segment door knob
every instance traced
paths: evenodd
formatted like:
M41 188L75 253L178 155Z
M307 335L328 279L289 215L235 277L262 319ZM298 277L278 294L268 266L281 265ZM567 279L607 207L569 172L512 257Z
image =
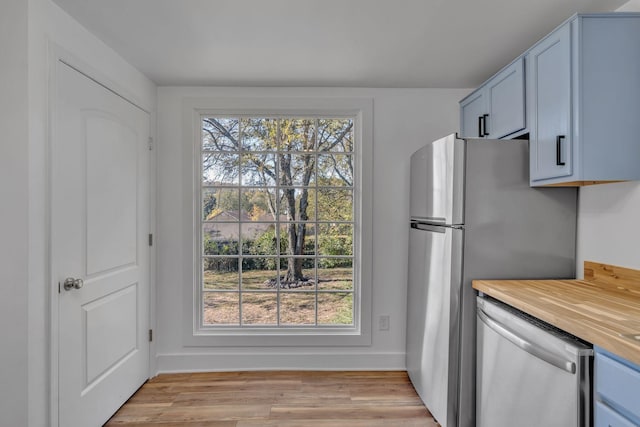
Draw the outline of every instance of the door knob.
M83 287L83 280L81 279L76 279L69 277L70 278L66 278L63 284L65 290L68 291L74 289L79 289Z

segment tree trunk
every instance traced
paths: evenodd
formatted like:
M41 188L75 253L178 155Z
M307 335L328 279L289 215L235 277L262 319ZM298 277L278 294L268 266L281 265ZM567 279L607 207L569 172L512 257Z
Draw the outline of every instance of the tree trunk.
M304 248L306 236L306 225L303 221L308 221L308 188L315 166L315 157L307 154L304 158L304 168L302 178L302 188L299 202L299 206L296 206L296 197L295 190L290 188L285 190L285 195L287 202L289 226L288 227L288 249L287 272L284 278L284 283L290 283L304 280L303 269L303 259L295 257L304 254ZM284 185L293 185L292 164L291 154L284 155L280 154L281 176L281 183ZM313 139L307 139L304 145L306 149L313 149ZM309 133L307 129L304 133L307 137ZM292 222L297 220L302 222L297 224Z
M287 263L287 273L285 277L285 282L291 282L304 280L303 269L303 258L294 258L294 255L303 255L306 236L306 223L300 223L296 224L292 222L288 225L288 251L290 256ZM308 221L308 216L307 212L308 204L308 189L305 188L301 190L298 212L298 221ZM295 190L287 189L286 194L289 211L289 220L292 221L296 220L294 212L296 212Z
M289 255L287 262L287 273L284 279L285 282L292 282L304 279L303 278L302 269L302 259L293 257L296 255L303 254L300 245L301 237L304 242L304 236L299 236L297 224L294 223L296 210L295 189L287 189L285 191L288 207L288 220L291 221L288 226L288 251Z
M288 226L288 240L289 246L288 251L290 256L288 257L287 264L287 273L284 279L285 282L293 282L298 280L302 280L303 277L302 272L302 259L296 258L292 255L296 255L297 237L297 229L296 224L290 223Z
M297 255L304 255L304 250L306 235L306 223L297 223L296 244L294 254ZM307 209L308 205L308 189L303 188L299 203L299 221L307 221L308 219ZM297 280L301 280L304 278L303 273L303 259L297 258L295 261L294 275Z

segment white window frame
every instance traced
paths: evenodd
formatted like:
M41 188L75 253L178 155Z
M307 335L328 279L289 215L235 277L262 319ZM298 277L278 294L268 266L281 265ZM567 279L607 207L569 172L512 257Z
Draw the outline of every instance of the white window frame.
M185 227L184 246L185 262L183 304L184 330L182 343L186 346L298 346L360 346L371 345L372 231L373 104L372 98L337 98L329 97L307 98L277 98L273 97L235 98L184 98L183 103L183 166L185 170L184 190ZM354 137L355 154L354 199L354 301L352 326L323 326L283 328L255 327L233 327L213 328L209 326L201 326L200 303L201 294L200 219L201 165L202 117L245 115L269 117L339 117L352 118L356 123Z

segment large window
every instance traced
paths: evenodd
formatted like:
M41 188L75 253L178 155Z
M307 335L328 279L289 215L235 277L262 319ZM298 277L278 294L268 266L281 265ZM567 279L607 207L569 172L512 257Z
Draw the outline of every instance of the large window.
M200 184L198 291L199 329L258 328L296 329L303 328L353 328L356 324L359 293L358 212L358 119L353 116L234 115L204 114L200 116L201 133L198 177Z

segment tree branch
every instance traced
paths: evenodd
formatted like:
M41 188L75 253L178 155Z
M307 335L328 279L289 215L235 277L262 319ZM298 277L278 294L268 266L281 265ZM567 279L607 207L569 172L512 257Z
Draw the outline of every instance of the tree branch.
M204 118L203 121L214 127L230 140L238 151L240 147L239 145L239 141L232 135L230 131L217 120L214 118ZM208 129L204 127L203 128L211 137L214 142L215 146L219 149L221 148L216 137L214 136L213 132Z
M352 186L352 182L346 177L343 175L339 168L336 160L334 156L330 156L333 164L333 168L336 173L345 184L349 186Z
M322 150L318 146L319 151L329 151L342 142L346 135L350 132L353 127L353 122L350 122L348 126L336 137L335 142L332 143L327 147Z

